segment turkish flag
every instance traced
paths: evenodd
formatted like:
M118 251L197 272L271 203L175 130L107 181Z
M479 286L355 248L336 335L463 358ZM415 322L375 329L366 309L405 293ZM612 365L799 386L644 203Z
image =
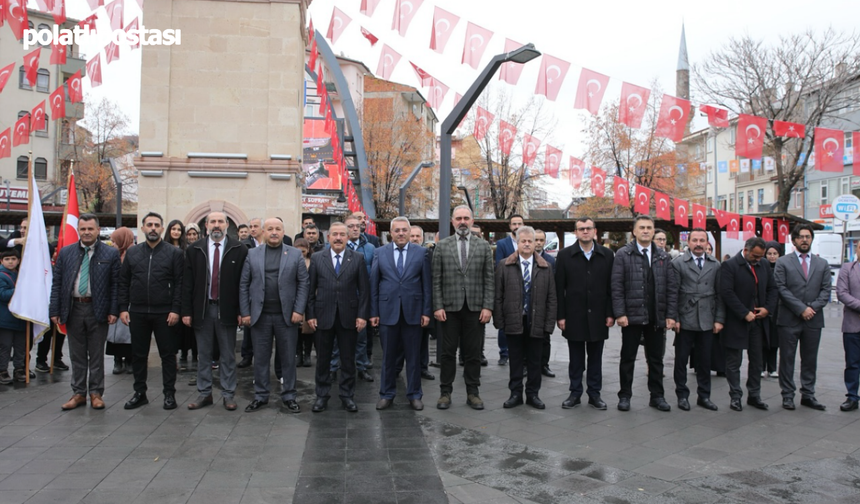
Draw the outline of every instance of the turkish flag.
M460 19L459 17L437 6L436 5L433 17L433 24L431 30L430 48L436 52L442 54L454 29L458 23Z
M650 204L651 190L640 184L636 184L635 190L634 211L641 214L650 214Z
M124 19L123 12L124 0L115 0L104 7L108 14L111 28L111 31L121 30L124 26Z
M781 219L777 221L777 227L778 239L779 243L784 244L788 243L788 238L790 234L789 225L788 221Z
M54 43L52 43L51 47L52 49L50 57L50 64L55 65L62 65L66 64L67 60L67 50L65 45Z
M13 146L16 146L29 143L30 123L30 114L26 114L18 119L15 124L13 138Z
M723 228L727 226L729 221L729 217L728 212L718 209L714 209L714 211L717 221L719 228Z
M740 215L736 213L727 212L728 221L727 228L727 237L733 239L738 239L739 235L740 227Z
M595 116L598 113L602 100L604 94L609 81L609 77L605 75L583 68L580 76L574 106L575 109L585 109Z
M852 135L853 166L853 174L856 176L860 176L860 132L853 132ZM0 86L0 90L3 88Z
M14 62L0 69L0 92L2 92L6 85L13 72L15 67L15 63Z
M517 83L523 68L523 64L510 61L511 62L506 62L501 65L499 73L499 79L515 86ZM505 53L511 52L523 45L510 39L505 39Z
M360 12L368 17L372 17L377 7L381 0L361 0L360 8Z
M764 135L767 122L766 118L743 114L738 115L735 152L737 157L753 159L758 159L762 157L762 152L764 140Z
M51 117L55 120L65 117L65 90L63 86L59 86L56 90L51 93L49 97L49 101L51 109Z
M410 61L410 64L413 68L419 81L420 87L424 87L429 86L433 78L430 74L425 71Z
M544 53L542 59L536 87L535 94L542 94L549 100L555 101L565 77L570 67L570 63Z
M676 143L682 140L691 107L690 101L664 94L662 98L660 111L658 115L655 132L655 136L669 139Z
M0 134L0 159L8 157L11 157L12 139L12 129L13 128L9 127Z
M92 86L94 88L99 86L102 84L101 65L101 56L99 52L91 60L87 62L86 66L86 70Z
M748 239L756 236L756 217L748 215L743 215L743 236L744 240L748 240Z
M562 150L556 148L548 144L546 148L546 155L544 169L544 173L554 178L558 178L561 159L563 153Z
M478 70L481 58L487 46L493 35L493 32L472 23L468 21L467 26L466 34L461 63L466 64Z
M98 18L98 13L93 13L92 15L78 22L78 26L87 31L88 34L90 34L97 31L96 26L96 22Z
M530 167L533 163L536 157L538 149L542 141L527 133L524 134L523 161L524 165Z
M311 33L311 45L310 49L308 62L307 66L311 71L316 72L317 67L316 66L318 55L318 50L316 41L315 34Z
M74 74L66 81L69 87L68 88L69 100L73 103L77 103L83 100L81 77L81 70L79 70Z
M654 192L655 199L656 215L658 219L670 220L671 216L670 201L669 197L665 194L658 192Z
M57 251L68 245L74 244L80 239L77 230L77 225L80 214L80 208L78 203L74 173L70 169L67 186L67 202L64 211L63 223L60 228L56 250ZM58 328L66 334L65 323Z
M400 35L405 37L408 28L417 10L422 4L424 0L396 0L393 20L392 23L392 30L398 31Z
M120 59L120 52L119 45L112 41L105 47L105 52L106 64L110 64L112 62Z
M572 186L576 189L580 189L582 181L585 168L585 163L581 160L572 156L570 158L569 177L569 181Z
M88 3L90 7L90 10L94 10L98 7L104 5L104 0L87 0Z
M352 19L335 6L332 12L332 17L329 24L326 36L334 45L343 32L350 23Z
M616 176L613 179L613 200L616 205L629 206L629 182L622 177Z
M773 134L780 137L805 138L805 126L804 124L789 122L775 120L773 123Z
M427 101L431 108L438 110L446 95L449 89L450 88L435 78L431 78L431 81Z
M839 172L843 171L844 164L843 160L844 146L844 134L842 130L838 130L823 128L815 128L814 135L815 169L827 172Z
M31 110L31 122L30 131L47 130L47 123L45 114L46 106L45 100L44 100Z
M485 137L490 125L494 119L494 114L493 114L479 106L478 105L477 109L474 133L473 133L476 140L481 141Z
M687 228L689 227L689 219L688 202L684 200L681 200L675 197L674 204L675 224L682 227Z
M594 196L599 197L605 197L605 180L606 174L604 170L600 168L596 167L592 167L591 185Z
M762 218L762 237L766 242L774 240L774 219Z
M51 10L52 15L56 25L62 25L67 20L65 8L65 0L54 0L54 4Z
M320 104L324 118L324 131L331 135L335 130L334 122L332 117L330 108L326 101L321 101L321 104Z
M372 48L378 42L378 38L371 33L370 31L363 27L361 27L360 30L362 35L370 42Z
M647 106L650 95L650 89L645 88L624 82L622 85L621 98L619 106L619 122L633 128L640 128Z
M38 48L24 56L24 61L25 77L31 87L36 85L37 76L38 72L41 48Z
M127 34L132 30L139 30L139 18L135 17L131 22L127 24L125 30ZM138 37L138 41L136 44L128 46L130 50L139 49L141 45Z
M514 140L518 129L514 125L500 119L499 136L499 143L500 151L506 156L510 155Z
M728 116L728 110L726 109L708 105L699 105L699 111L707 115L709 126L725 128L729 127Z
M383 44L379 62L376 73L378 77L384 80L388 80L390 79L394 69L402 56L385 44Z
M13 34L17 40L21 40L23 36L23 30L29 28L28 16L26 6L26 0L7 0L5 4L6 8L6 20L8 23Z
M706 229L707 209L705 206L697 204L692 204L693 228L699 228Z

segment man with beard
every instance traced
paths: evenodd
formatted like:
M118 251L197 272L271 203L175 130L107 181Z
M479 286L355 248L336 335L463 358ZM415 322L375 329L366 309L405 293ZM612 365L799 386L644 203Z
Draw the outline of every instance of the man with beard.
M307 227L304 228L302 235L309 244L312 252L317 252L325 248L325 243L323 238L320 234L318 227L314 223L310 223Z
M237 408L234 396L237 383L235 348L237 327L241 320L239 312L239 287L242 269L249 249L243 244L226 235L227 224L226 215L221 212L211 212L207 218L206 225L208 237L189 245L186 255L182 320L185 325L194 328L198 351L197 387L199 396L195 401L188 404L188 409L197 409L213 404L212 391L212 366L206 365L212 361L215 344L220 354L220 382L224 407L231 412Z
M823 309L829 301L831 285L830 267L825 259L809 254L815 234L809 224L799 224L791 231L791 240L795 247L795 253L786 255L778 259L774 271L775 280L779 293L779 310L777 322L780 343L779 382L782 392L783 408L793 410L796 387L794 381L795 359L799 343L801 366L801 405L821 411L826 407L815 399L815 388L818 352L824 320Z
M142 227L147 240L128 249L120 271L118 298L121 322L129 326L133 353L132 364L134 379L134 396L124 405L124 409L134 409L149 403L147 396L147 361L150 350L151 338L154 333L161 361L164 399L164 409L175 409L177 405L175 398L175 383L177 371L176 352L176 342L172 340L172 332L170 328L180 321L184 261L182 249L162 242L163 220L160 214L150 212L143 217Z
M438 409L448 409L451 404L452 385L456 374L456 353L459 345L464 359L464 379L467 390L467 404L475 410L484 409L483 400L479 397L482 333L484 324L488 323L492 315L495 287L493 255L488 242L473 237L470 230L473 222L472 212L468 206L462 205L454 209L451 220L456 230L455 235L439 240L433 255L432 278L434 318L442 324L442 371L440 381L441 395L437 403Z

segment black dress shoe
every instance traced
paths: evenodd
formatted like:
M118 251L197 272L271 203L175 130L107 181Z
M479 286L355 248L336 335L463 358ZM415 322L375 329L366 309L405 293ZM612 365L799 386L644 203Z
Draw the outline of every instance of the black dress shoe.
M382 410L386 409L392 405L393 401L390 399L384 398L380 398L377 403L376 405L376 409L378 410Z
M606 410L607 408L607 404L599 397L593 398L595 397L590 397L588 401L588 404L592 406L594 408L600 410Z
M343 408L347 411L353 413L358 411L357 405L356 404L352 398L345 398L341 400Z
M742 411L743 407L741 403L740 399L731 399L730 406L731 409L735 411Z
M410 406L416 411L421 411L424 409L424 405L421 399L411 399L413 400L409 400Z
M177 403L173 394L169 394L164 396L163 409L168 410L177 409Z
M510 359L506 356L502 356L499 358L498 365L500 366L504 366L508 364L509 360ZM483 357L482 360L482 366L486 364L483 364L483 361L487 361Z
M562 404L562 409L573 409L581 404L581 398L575 397L571 394Z
M629 411L630 409L630 398L623 397L619 399L619 400L617 408L621 411Z
M813 397L805 397L801 399L801 405L817 410L822 411L826 410L826 406L820 403Z
M488 365L488 361L485 356L482 355L480 359L481 366L483 367L487 367Z
M691 407L689 402L687 398L682 398L678 399L678 408L684 411L690 411Z
M66 371L70 369L68 365L61 361L55 361L54 364L54 368L55 370L59 370Z
M844 412L846 412L859 409L858 408L858 401L853 401L855 400L848 399L841 405L840 406L840 410Z
M554 378L556 377L555 373L553 373L548 365L542 367L541 372L542 375L550 378Z
M697 405L706 409L713 411L717 411L718 409L717 405L712 402L709 398L697 398Z
M545 403L543 403L541 399L536 395L527 398L525 403L537 409L542 410L546 408Z
M783 398L783 402L782 405L784 409L791 410L795 410L795 404L792 398L786 398Z
M747 400L747 404L761 410L768 410L769 406L762 401L760 397L749 397Z
M304 355L303 362L303 367L311 367L312 365L311 356L310 352L306 352Z
M374 380L373 376L365 370L364 370L357 372L357 378L362 380L366 382L373 382Z
M236 364L237 368L245 368L251 366L252 362L252 358L246 357Z
M431 380L435 380L435 375L432 374L428 371L422 371L421 373L421 377L422 379Z
M257 411L261 409L268 404L268 400L264 401L253 399L245 409L245 412L253 412Z
M522 395L518 394L512 394L508 400L503 404L503 407L509 409L523 404L523 400Z
M149 403L148 399L145 393L135 392L133 396L129 401L125 403L124 408L128 410L137 408L144 405Z
M299 405L296 400L286 400L282 402L285 408L292 413L299 413L301 410Z
M671 406L666 402L664 398L659 398L649 400L649 406L656 408L660 411L667 412L671 410Z
M327 409L328 398L322 397L317 397L312 407L312 412L316 413L324 411Z

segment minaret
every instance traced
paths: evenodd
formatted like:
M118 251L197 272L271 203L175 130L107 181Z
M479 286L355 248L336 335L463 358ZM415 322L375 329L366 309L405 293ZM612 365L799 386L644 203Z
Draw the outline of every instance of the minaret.
M690 99L690 69L685 34L685 29L682 22L682 29L679 52L676 75L676 96L688 100ZM689 114L685 129L685 135L689 135L691 131L691 126L692 114Z

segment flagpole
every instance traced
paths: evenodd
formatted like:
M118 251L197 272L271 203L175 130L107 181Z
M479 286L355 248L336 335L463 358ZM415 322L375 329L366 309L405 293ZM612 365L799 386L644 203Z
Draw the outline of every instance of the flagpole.
M31 322L28 320L26 323L26 328L25 351L25 367L24 371L25 377L25 383L29 384L30 380L29 376L30 354L31 351L30 346Z
M25 383L29 385L30 379L30 356L31 350L30 346L31 336L31 322L28 320L26 324L25 355L25 368L24 372L25 376ZM28 224L30 217L30 210L32 206L33 188L33 174L32 157L33 153L31 149L28 153ZM22 262L26 250L26 239L22 249L21 256Z
M51 362L49 374L53 374L54 369L55 355L55 347L57 331L57 325L52 323L52 328L53 328L52 332L51 347Z
M62 246L67 245L65 242L66 238L66 232L65 232L68 214L68 195L67 198L67 203L64 208L60 229L58 245L55 253L58 254ZM73 172L74 160L71 160L71 164L67 178L67 183L66 187L68 192L72 178Z

